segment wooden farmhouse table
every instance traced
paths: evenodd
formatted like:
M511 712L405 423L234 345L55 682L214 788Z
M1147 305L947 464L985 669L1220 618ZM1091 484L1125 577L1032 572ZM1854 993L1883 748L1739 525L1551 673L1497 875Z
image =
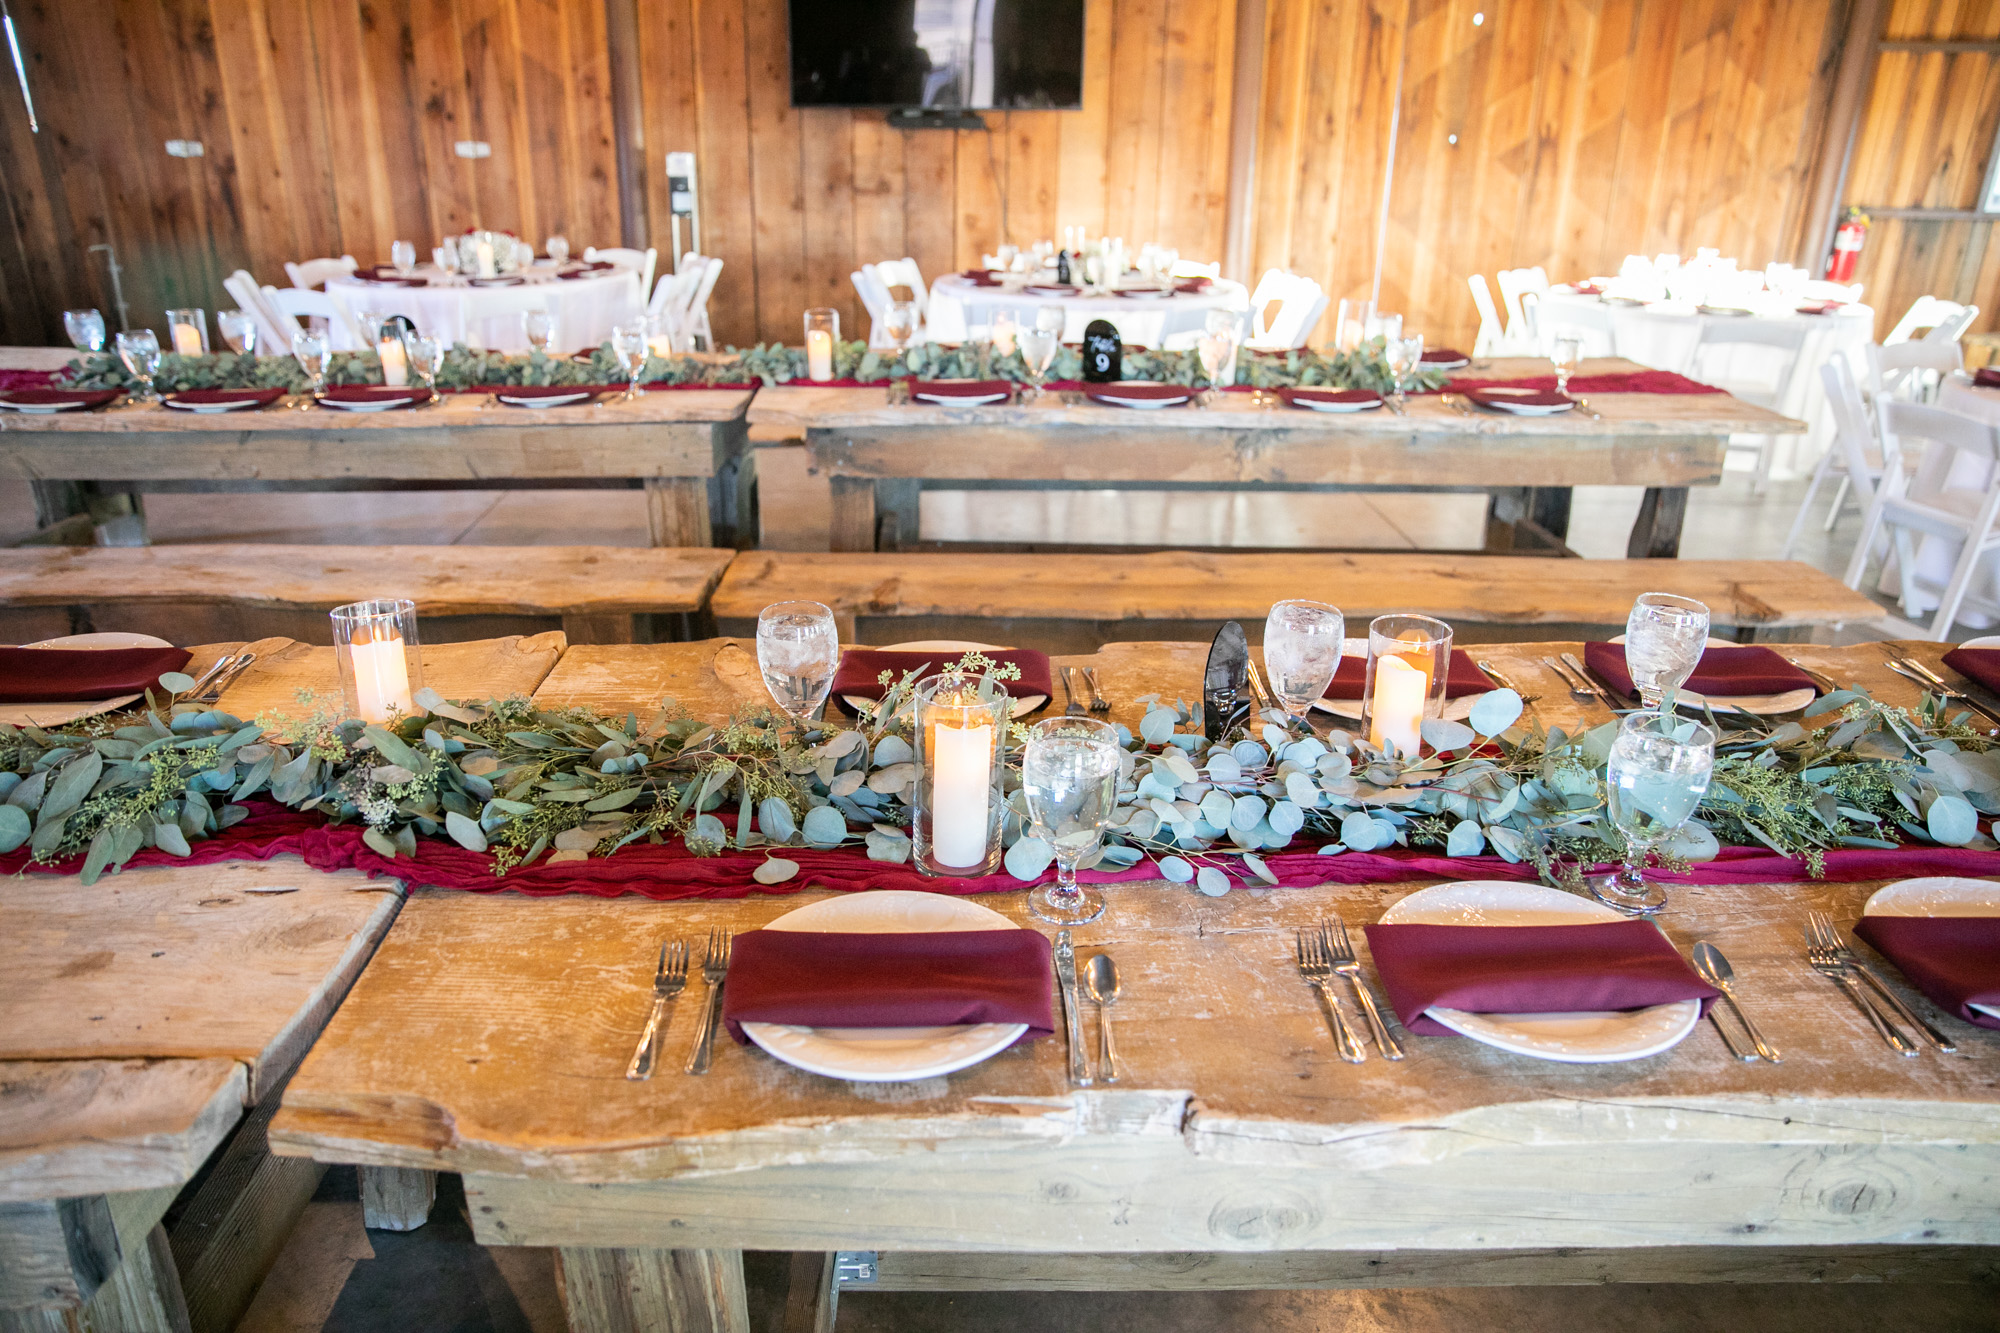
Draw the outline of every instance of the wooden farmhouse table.
M289 856L266 861L131 869L87 887L74 877L27 873L0 890L0 1333L74 1329L79 1315L95 1333L226 1332L245 1309L323 1173L317 1165L268 1155L264 1132L283 1086L393 921L404 898L400 883L355 872L320 873ZM247 719L270 707L301 712L298 691L339 692L332 649L268 639L193 648L192 672L246 646L259 656L217 706ZM426 678L443 693L476 697L532 691L559 657L561 634L425 647ZM365 1180L377 1224L411 1211L395 1194L410 1181L392 1174ZM213 1156L217 1166L170 1218L168 1207Z
M739 521L736 471L745 443L749 390L658 390L628 404L609 394L594 404L536 410L509 408L487 394L447 394L424 408L378 413L280 409L208 415L123 403L102 411L41 415L0 413L0 476L34 482L40 523L45 527L86 512L124 546L143 542L143 507L133 498L149 491L644 488L652 546L733 546Z
M746 1330L742 1249L789 1250L826 1329L842 1269L886 1289L1388 1286L1621 1281L1994 1280L2000 1243L2000 1034L1944 1018L1959 1054L1897 1058L1802 955L1800 929L1810 906L1850 927L1874 883L1677 886L1660 924L1679 949L1711 938L1734 961L1743 1000L1785 1055L1782 1064L1736 1063L1706 1023L1666 1055L1610 1066L1541 1063L1458 1038L1407 1036L1408 1060L1344 1065L1293 962L1293 929L1335 915L1359 927L1416 886L1410 883L1233 892L1216 900L1158 881L1109 886L1107 914L1076 932L1080 952L1115 951L1128 982L1118 1007L1125 1080L1072 1088L1060 1037L1017 1047L954 1076L896 1085L838 1083L722 1041L706 1077L677 1073L702 1005L695 986L673 1008L660 1072L644 1083L625 1080L662 940L757 928L826 891L675 902L419 890L286 1091L269 1133L273 1151L371 1167L459 1171L481 1243L557 1247L573 1329ZM751 644L572 647L535 693L541 703L641 711L670 694L704 718L763 701ZM1127 643L1059 661L1095 665L1117 721L1137 723L1140 694L1197 692L1206 644ZM1553 725L1586 717L1539 660L1571 643L1484 646ZM1874 646L1788 649L1810 665L1904 703L1916 699ZM1026 925L1023 893L979 900ZM1939 645L1900 645L1933 662Z
M922 489L1190 489L1484 491L1490 495L1486 549L1564 552L1574 485L1621 485L1647 488L1627 549L1633 558L1677 555L1689 486L1719 484L1728 437L1741 433L1803 433L1806 425L1726 394L1594 394L1584 410L1535 419L1448 405L1437 394L1413 396L1405 416L1386 409L1337 415L1253 402L1248 394L1225 393L1223 403L1142 412L1100 405L1068 391L1027 403L958 408L891 402L884 388L820 388L798 383L760 390L747 419L762 435L792 433L805 439L812 469L830 478L832 551L868 551L917 538L918 496ZM1549 374L1543 358L1475 360L1461 375L1500 379ZM1586 363L1580 376L1643 371L1636 362L1605 358ZM765 530L764 545L803 550L786 533Z

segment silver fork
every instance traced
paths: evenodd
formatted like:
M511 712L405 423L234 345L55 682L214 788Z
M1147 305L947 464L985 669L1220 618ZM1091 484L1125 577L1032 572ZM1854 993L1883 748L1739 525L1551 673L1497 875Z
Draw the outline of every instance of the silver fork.
M1387 1060L1396 1061L1406 1058L1404 1050L1388 1029L1361 975L1361 969L1344 922L1335 917L1331 922L1321 921L1319 940L1329 959L1331 970L1349 981L1363 1010L1378 1049Z
M626 1072L626 1079L637 1081L651 1078L658 1045L658 1037L671 1001L683 991L687 980L688 952L684 941L662 945L653 985L653 1001L644 1031Z
M1088 687L1091 699L1089 707L1092 713L1109 713L1111 705L1101 693L1097 676L1094 667L1084 667L1080 670Z
M715 1030L718 1025L731 946L731 935L725 930L711 929L701 971L709 991L701 1022L684 1069L687 1074L705 1074L710 1068Z
M257 659L255 653L245 652L239 654L211 675L197 696L196 703L217 703L221 696Z
M1831 951L1833 956L1861 977L1894 1011L1903 1022L1915 1028L1928 1043L1940 1052L1954 1053L1957 1047L1906 1004L1874 972L1863 963L1848 945L1828 914L1813 908L1808 916L1808 930L1820 946Z
M1083 716L1087 711L1084 705L1076 699L1071 678L1072 666L1060 666L1059 676L1066 699L1065 714L1069 716Z
M1551 656L1545 656L1542 660L1545 666L1564 682L1573 701L1585 703L1595 703L1599 700L1594 692L1583 687L1557 659Z
M1890 657L1887 664L1891 670L1921 685L1927 685L1931 691L1946 699L1958 701L1992 722L2000 723L2000 714L1947 683L1927 666L1912 657Z
M1869 1000L1854 979L1848 966L1834 951L1820 944L1809 922L1806 932L1808 961L1814 970L1834 981L1848 996L1889 1046L1903 1056L1914 1056L1919 1052Z
M1297 931L1297 955L1300 973L1315 989L1323 1002L1339 1055L1349 1063L1362 1063L1366 1058L1365 1051L1347 1023L1331 987L1332 965L1326 952L1324 942L1317 933L1302 928Z

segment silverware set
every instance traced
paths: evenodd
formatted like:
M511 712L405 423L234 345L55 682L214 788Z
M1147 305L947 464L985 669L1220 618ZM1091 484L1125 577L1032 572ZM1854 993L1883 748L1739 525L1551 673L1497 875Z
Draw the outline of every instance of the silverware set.
M223 656L199 678L189 692L195 703L217 703L221 695L256 659L256 653L246 652Z
M1333 987L1331 978L1338 976L1347 980L1365 1017L1372 1038L1383 1057L1394 1062L1405 1058L1404 1050L1385 1022L1362 976L1360 966L1344 923L1336 919L1321 922L1317 929L1299 928L1296 933L1296 955L1300 973L1321 999L1337 1051L1349 1063L1362 1063L1367 1059L1366 1050L1346 1018Z
M1109 713L1111 705L1101 692L1094 668L1064 665L1058 668L1066 700L1065 715L1074 716ZM1076 683L1080 679L1084 688L1079 689Z
M688 985L691 959L689 946L681 940L662 944L653 980L653 999L646 1024L625 1075L629 1081L649 1080L655 1068L658 1049L672 1006ZM700 969L707 991L701 1020L683 1070L690 1075L705 1074L710 1069L715 1031L719 1025L723 991L733 939L727 930L711 929Z
M1961 703L1992 723L2000 724L2000 712L1973 698L1968 694L1952 686L1927 666L1913 658L1905 656L1891 656L1886 663L1891 671L1921 686L1945 699Z
M1886 1043L1900 1055L1914 1057L1919 1050L1896 1024L1897 1019L1915 1029L1926 1043L1941 1053L1955 1053L1956 1046L1909 1007L1854 953L1827 914L1816 909L1809 912L1805 931L1808 961L1813 969L1833 981L1855 1004ZM1858 983L1865 982L1879 998L1879 1003Z

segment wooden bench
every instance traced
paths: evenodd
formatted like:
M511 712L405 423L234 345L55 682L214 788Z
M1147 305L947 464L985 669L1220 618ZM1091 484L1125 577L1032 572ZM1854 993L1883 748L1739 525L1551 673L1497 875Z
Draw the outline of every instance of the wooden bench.
M1077 652L1084 640L1187 637L1228 619L1241 620L1255 635L1274 600L1310 596L1342 607L1352 634L1363 633L1368 619L1385 612L1420 610L1458 626L1509 627L1483 638L1564 637L1583 626L1622 625L1637 594L1672 590L1706 602L1720 635L1797 639L1816 626L1873 620L1885 613L1875 603L1810 565L1782 561L1572 560L1418 553L1346 554L1333 553L831 554L758 551L739 554L710 600L720 632L750 634L761 607L778 600L811 598L835 609L844 638L857 636L857 620L893 620L874 632L907 639L964 636L968 621L1005 622L1005 637Z
M504 615L559 616L570 642L634 642L634 617L649 614L700 615L734 552L712 548L371 546L367 547L244 544L119 548L46 547L0 550L0 607L72 607L76 628L87 628L88 607L110 604L211 605L285 611L324 611L344 603L375 598L411 598L423 615Z

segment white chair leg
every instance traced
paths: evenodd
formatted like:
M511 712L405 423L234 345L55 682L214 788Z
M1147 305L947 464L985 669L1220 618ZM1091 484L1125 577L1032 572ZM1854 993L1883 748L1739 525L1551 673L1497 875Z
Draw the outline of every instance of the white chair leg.
M1760 436L1757 448L1757 461L1753 477L1753 495L1762 495L1767 491L1771 475L1774 438L1770 436Z
M1851 478L1843 472L1839 479L1834 498L1824 522L1823 531L1830 533L1835 527L1851 485Z
M1934 641L1942 642L1948 639L1953 624L1986 548L1968 534L1948 585L1944 591L1929 630L1929 637Z
M1918 586L1916 573L1917 551L1909 529L1895 526L1892 530L1892 541L1897 562L1900 587L1899 604L1906 618L1914 620L1921 614L1921 590Z
M1824 456L1815 469L1778 558L1789 560L1800 536L1812 502L1829 469L1830 454Z
M1876 501L1870 505L1864 516L1863 527L1843 575L1843 583L1852 590L1860 591L1866 567L1882 525L1879 494Z

